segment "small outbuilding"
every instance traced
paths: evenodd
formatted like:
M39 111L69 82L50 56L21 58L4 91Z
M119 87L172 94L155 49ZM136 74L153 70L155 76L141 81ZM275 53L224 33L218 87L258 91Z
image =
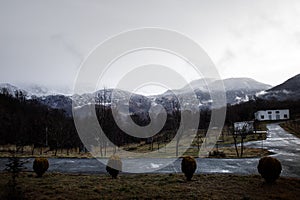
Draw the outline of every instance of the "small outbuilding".
M286 120L290 118L289 110L287 109L279 109L277 110L262 110L258 111L253 115L255 115L255 119L259 121L271 121L282 120Z
M252 134L254 131L254 121L245 121L241 122L235 122L234 125L234 133L237 134Z

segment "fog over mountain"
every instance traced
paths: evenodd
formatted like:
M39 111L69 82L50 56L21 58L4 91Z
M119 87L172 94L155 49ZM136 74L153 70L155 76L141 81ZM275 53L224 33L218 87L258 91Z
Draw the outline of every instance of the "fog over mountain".
M43 104L56 109L63 109L68 116L72 116L72 103L75 109L80 110L81 115L85 115L83 108L87 105L96 104L101 104L115 108L118 103L118 112L125 122L128 117L126 113L135 114L144 119L148 118L149 108L153 107L152 111L156 115L160 113L162 108L156 105L162 105L165 110L170 114L176 107L185 110L190 110L194 112L203 109L211 109L213 105L213 101L210 94L213 92L218 95L222 94L220 84L224 84L226 98L227 104L233 105L242 103L257 98L279 100L295 100L300 99L300 75L296 75L278 86L272 87L270 85L262 83L250 78L231 78L223 80L203 79L196 80L178 90L167 91L158 95L146 96L132 93L118 89L105 89L96 91L93 93L87 93L80 95L76 94L70 95L56 94L53 90L35 85L28 90L14 86L10 84L0 84L0 89L7 92L15 97L17 90L28 99L34 99ZM183 98L186 104L180 104Z
M185 105L180 105L182 109L198 110L201 109L211 108L213 102L210 95L211 90L218 93L221 92L219 87L223 82L226 94L226 99L228 104L236 104L248 101L254 98L256 94L271 88L271 86L263 83L261 83L249 78L231 78L223 80L223 81L211 79L201 79L193 81L189 84L178 90L168 91L159 95L147 96L136 94L130 94L129 92L117 89L110 89L100 90L93 93L88 93L80 95L76 94L70 95L57 94L53 90L35 85L31 86L32 87L25 86L26 89L21 88L8 84L1 84L0 88L5 88L10 94L14 95L16 91L20 91L29 99L35 99L44 104L54 108L65 110L68 115L72 115L72 100L75 107L79 108L85 105L97 103L101 102L109 105L112 103L117 102L122 105L119 109L125 113L129 106L129 112L138 114L148 112L151 105L154 106L158 104L162 105L168 112L172 112L173 107L179 104L179 99L186 99L188 103ZM114 91L114 98L112 101L112 94ZM194 95L198 98L190 98ZM160 108L155 110L159 112Z
M32 85L24 85L24 87L18 87L8 83L1 83L0 86L1 90L4 89L14 97L17 90L29 99L33 98L51 107L67 110L71 114L71 108L72 100L76 100L78 104L77 106L81 106L90 103L106 95L105 99L109 102L111 102L111 97L113 90L119 100L126 101L120 97L125 96L130 96L134 101L140 102L137 107L144 107L143 103L147 102L145 107L149 108L149 103L150 99L154 104L167 104L172 101L178 101L175 95L176 93L181 98L188 98L195 93L199 102L193 105L197 107L209 107L212 103L209 90L218 91L221 89L217 87L221 84L221 80L207 79L194 80L194 81L180 89L170 91L170 90L158 95L147 96L135 94L131 94L128 92L121 90L112 89L100 90L90 94L89 93L80 95L74 94L75 95L70 94L70 90L66 89L59 92L57 90L48 88L44 86ZM226 93L227 104L235 104L247 101L256 97L266 99L287 100L300 99L300 73L279 85L272 87L270 85L262 83L250 78L231 78L222 80Z

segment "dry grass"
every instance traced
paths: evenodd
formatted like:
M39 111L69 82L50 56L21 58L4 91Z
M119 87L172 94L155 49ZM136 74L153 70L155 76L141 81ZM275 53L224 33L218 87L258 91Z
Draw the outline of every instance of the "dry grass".
M35 148L33 155L32 152L32 147L30 146L25 146L24 145L23 150L19 149L16 154L19 157L26 157L24 158L33 157L42 157L51 158L49 157L58 158L92 158L92 155L89 153L79 153L78 154L79 150L78 148L68 149L70 150L64 149L58 149L57 153L55 156L55 151L51 150L47 147L41 148ZM17 150L16 145L11 145L7 144L9 145L0 145L0 157L10 157L12 156L11 151L15 151Z
M32 155L32 154L26 152L22 153L17 153L16 155L21 158L35 157L56 158L92 158L93 156L89 153L71 153L67 154L64 149L63 153L59 153L55 156L53 152L40 154L36 154ZM265 149L255 148L245 148L244 151L243 157L246 158L251 158L260 157L268 155L270 155L269 151ZM218 151L224 152L226 156L225 158L238 158L236 154L236 151L234 147L220 147L222 148L218 148ZM175 148L166 149L163 147L159 149L161 150L159 151L163 153L161 157L166 157L170 158L171 157L175 157ZM135 145L130 145L130 148L133 148L135 152L144 153L150 152L149 148L151 148L147 145L143 145L139 146ZM188 148L186 152L179 152L183 155L189 155L194 157L198 157L199 155L199 150L196 148ZM4 157L3 158L12 156L13 155L9 152L2 151L1 153L0 151L0 157ZM109 151L106 157L109 157L112 153L114 151ZM117 150L118 154L123 155L121 156L126 157L126 155L121 153ZM147 154L141 154L141 157L147 157ZM216 151L217 149L215 148L211 151ZM240 146L238 149L240 154ZM126 149L126 150L131 151L130 149ZM155 147L154 150L156 150ZM217 158L219 157L214 157Z
M244 142L254 141L265 140L267 138L266 133L264 133L261 135L255 134L249 135L248 134L244 140ZM223 142L219 144L234 144L234 140L233 136L225 136L222 139L222 137L220 138ZM237 139L237 143L241 143L241 137L239 136L235 139Z
M296 137L300 138L300 119L296 119L298 120L292 120L281 123L280 126L285 130L290 133L295 135Z
M197 136L195 138L191 130L191 133L185 133L183 137L180 139L179 146L179 156L184 155L190 155L195 157L199 157L199 151L197 147L201 147L204 142L204 146L211 143L218 141L218 146L234 144L234 140L232 135L230 135L228 128L223 128L221 136L217 136L205 137L206 130L198 130ZM156 140L152 145L144 143L138 144L131 144L125 145L119 148L128 151L128 152L121 152L117 150L119 155L122 157L132 157L130 152L134 152L139 153L141 157L150 157L167 158L176 157L176 148L175 144L165 143L158 143ZM23 149L23 153L18 152L17 155L19 157L46 157L63 158L91 158L93 157L91 153L78 153L80 149L76 148L67 150L68 149L59 149L55 156L55 151L48 148L35 148L33 155L32 152L32 146L25 146ZM245 152L243 157L257 157L270 154L265 150L251 149L247 149ZM16 145L2 145L0 148L0 157L9 157L12 155L8 152L11 150L16 150ZM95 147L93 150L93 155L97 155L97 157L108 157L114 154L114 149L111 147L107 147L107 154L101 156L99 147ZM237 158L234 147L228 147L219 149L225 152L227 158ZM266 139L266 133L261 135L248 135L244 140L244 142L262 140ZM159 149L159 153L154 156L146 154ZM266 128L265 124L261 124L258 130L265 130ZM239 144L241 141L241 137L237 137L237 143ZM165 147L168 145L168 148ZM206 152L207 154L210 152ZM136 157L137 155L133 155Z
M267 150L268 149L254 148L248 148L244 147L243 154L242 158L254 158L261 157L269 155L273 154ZM225 154L225 158L238 158L236 152L235 148L233 147L226 147L217 149ZM241 152L240 147L239 149L238 147L239 155ZM220 157L216 157L214 158L218 158ZM213 150L216 151L216 149ZM210 157L212 157L211 155Z
M179 155L189 155L195 157L199 157L199 151L198 147L201 147L202 143L208 144L218 141L218 146L226 145L229 147L221 147L217 150L224 152L227 158L238 158L236 152L234 145L234 139L232 135L228 135L225 131L225 133L222 137L222 135L218 138L210 138L208 137L204 138L204 135L201 139L193 138L188 136L181 138L179 145ZM123 149L129 151L133 151L138 153L147 153L152 151L152 145L154 150L158 150L164 154L161 154L165 157L175 157L175 145L165 148L166 146L165 144L154 142L153 145L144 143L140 144L132 144L124 146ZM268 150L259 148L245 148L244 150L243 157L248 158L252 158L270 155L270 153ZM266 139L266 132L261 135L256 134L254 135L248 135L244 140L244 142L253 141L260 141ZM237 144L239 145L241 141L241 137L237 137ZM186 151L182 151L183 147L187 149ZM237 148L240 154L240 147ZM213 149L210 151L214 151L217 149ZM144 157L148 155L145 154ZM232 146L229 145L232 144Z
M45 174L43 178L37 178L31 173L22 173L18 180L20 185L23 189L25 199L32 199L36 200L43 199L297 199L300 195L300 179L283 177L278 180L275 184L271 185L265 184L259 175L252 175L244 176L240 175L218 174L195 174L191 182L187 182L183 174L171 174L167 175L157 174L143 174L139 175L121 174L120 179L112 179L107 175L84 175L49 173ZM9 178L9 174L3 173L0 176L0 186L1 196L5 192L4 187Z

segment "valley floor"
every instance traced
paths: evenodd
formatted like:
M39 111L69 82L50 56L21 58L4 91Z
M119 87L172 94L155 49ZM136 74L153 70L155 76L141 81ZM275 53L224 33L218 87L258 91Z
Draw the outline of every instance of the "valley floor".
M89 153L77 153L73 152L69 153L66 153L66 150L63 150L62 153L60 152L55 155L54 152L43 153L43 154L38 153L32 154L29 152L20 153L16 153L16 156L22 158L33 158L37 157L56 158L93 158L93 155ZM221 147L217 149L215 148L212 149L212 154L213 152L217 152L224 153L223 156L219 156L219 154L213 155L215 154L208 155L208 158L242 158L237 156L236 152L235 147L231 146L232 147ZM264 156L266 156L272 154L272 153L267 150L268 149L258 148L253 148L245 147L244 150L243 158L258 158ZM198 152L196 148L189 148L184 154L183 152L183 156L188 155L195 157L198 157ZM0 158L8 158L13 156L13 154L8 151L0 151ZM164 153L164 158L172 158L176 157L174 152L170 152L166 157ZM112 150L108 152L107 156L103 156L103 158L107 158L112 154L113 150ZM241 152L240 147L238 147L239 154ZM120 154L118 155L125 157L126 157L126 155ZM160 151L164 152L164 149ZM141 156L145 157L147 156L143 155ZM98 157L101 158L101 156Z
M97 175L63 174L55 173L47 173L41 178L36 178L32 172L21 173L18 179L18 185L21 189L25 199L102 199L153 199L297 199L300 195L300 178L295 178L281 177L276 183L271 185L264 183L263 179L258 175L251 175L215 174L195 174L191 182L187 182L183 174L121 174L118 179L111 179L107 174ZM4 199L8 192L6 185L10 178L10 175L6 173L0 173L0 199Z

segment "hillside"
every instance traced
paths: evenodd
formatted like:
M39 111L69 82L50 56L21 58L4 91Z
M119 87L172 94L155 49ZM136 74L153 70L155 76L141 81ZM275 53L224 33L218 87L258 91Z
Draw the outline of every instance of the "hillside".
M283 83L265 91L265 92L260 95L259 94L259 98L270 99L275 99L280 101L287 100L299 100L300 98L300 74L297 75L289 79Z
M0 94L0 143L1 145L8 144L15 144L19 146L34 145L33 148L41 146L49 145L50 148L56 149L60 147L70 147L77 146L81 144L73 123L73 120L65 115L63 110L56 109L52 109L40 103L36 100L27 100L19 93L15 93L15 96L13 96L8 93Z
M213 91L217 93L222 92L220 87L223 83L226 94L226 98L227 104L231 104L231 105L249 101L249 100L254 99L255 95L260 92L271 88L271 86L257 81L253 79L249 78L231 78L222 80L206 79L201 79L192 81L191 83L178 90L168 91L160 95L157 95L155 99L160 103L166 104L164 99L177 101L175 94L178 94L179 97L189 100L195 110L196 109L211 108L212 102L211 95L210 97L210 92ZM199 102L191 102L191 96L195 93Z
M281 84L274 87L266 91L268 92L272 92L285 90L291 92L299 92L300 90L300 74L297 75L289 79Z

